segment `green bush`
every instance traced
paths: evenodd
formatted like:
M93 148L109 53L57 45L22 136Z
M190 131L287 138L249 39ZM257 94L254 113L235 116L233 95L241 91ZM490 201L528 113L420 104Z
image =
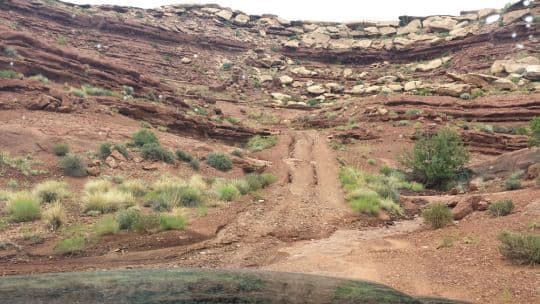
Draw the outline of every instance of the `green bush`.
M63 240L58 243L55 248L55 252L62 254L70 254L77 253L83 251L85 246L86 242L85 238L81 236L75 236Z
M113 150L113 146L112 144L107 142L108 143L102 143L99 148L98 153L98 157L102 159L105 159L110 156Z
M69 153L69 146L66 144L60 143L55 145L54 144L53 150L54 154L58 156L64 156Z
M423 210L422 216L426 222L430 224L433 229L437 229L442 228L451 223L453 218L450 208L446 205L441 203L436 203L430 205Z
M160 218L160 226L161 230L184 230L187 224L185 218L180 215L161 215Z
M73 177L83 177L87 175L86 166L85 162L83 160L80 156L73 154L69 154L65 156L60 160L60 166L63 171L65 175Z
M118 222L113 215L108 215L99 220L94 224L93 229L94 233L98 236L110 235L115 234L120 230L120 226Z
M499 249L502 255L514 262L520 264L540 264L540 234L526 234L509 232L505 231L499 235L499 239L501 242Z
M152 232L158 230L160 226L160 216L156 214L141 214L140 218L139 219L135 225L134 230L138 232L143 233Z
M159 141L155 134L151 131L147 129L140 129L140 130L133 134L132 142L134 146L141 147L142 147L146 144L158 144L159 146Z
M366 214L373 215L377 215L380 210L380 201L381 197L375 192L371 190L365 189L356 191L353 195L349 197L349 202L353 211Z
M231 160L226 154L220 153L210 153L207 158L207 162L209 166L210 166L221 171L228 171L232 169L233 165L232 161Z
M530 144L534 146L540 145L540 116L536 116L538 117L533 118L530 123Z
M121 154L127 159L129 159L129 152L127 148L124 144L115 144L114 147L114 149L118 151Z
M10 215L12 220L16 222L21 222L32 221L41 217L40 203L37 197L28 192L19 192L10 196L7 206L7 211Z
M268 186L276 181L276 177L273 175L269 173L258 174L254 173L250 173L245 176L245 180L248 185L249 189L249 192L251 192L259 190Z
M0 70L0 78L17 79L22 78L22 75L14 71L8 70Z
M46 181L39 184L35 187L33 192L39 199L41 203L51 203L56 201L60 201L65 198L69 196L68 185L66 182L54 181Z
M221 182L215 186L216 192L220 200L226 201L230 202L236 199L240 196L240 192L236 187L234 184Z
M256 152L264 150L272 147L276 145L277 143L277 137L275 136L260 136L258 135L251 138L250 138L247 144L247 148L252 152Z
M407 168L412 178L428 186L444 186L449 182L454 180L460 171L463 170L464 166L469 160L469 154L462 142L460 135L455 131L449 128L443 128L434 135L430 137L422 137L416 142L412 151L404 156L401 163Z
M504 200L498 201L490 205L489 204L488 210L492 215L497 216L505 216L509 214L510 214L514 207L513 201L511 199L508 199Z
M521 184L521 179L523 176L524 172L522 171L519 171L515 172L511 175L508 178L505 182L505 189L510 191L512 190L516 190L521 189L522 185Z
M241 195L244 195L250 192L250 186L246 180L244 179L240 179L242 180L235 180L233 183L233 185L237 188Z
M189 163L192 169L196 171L198 171L200 168L200 163L198 159L194 158L189 162Z
M60 203L56 203L44 212L43 217L50 229L55 230L59 228L64 224L66 220L66 216L63 208L61 204Z
M241 158L245 157L244 156L244 155L242 151L238 149L236 149L232 151L231 154L231 155Z
M171 164L175 162L175 158L173 153L164 149L157 143L147 143L142 146L141 150L141 154L144 159L154 161L163 161Z
M181 150L177 150L176 152L176 156L178 160L185 162L191 162L194 158L192 155L186 152Z
M140 221L141 215L140 211L134 208L130 208L125 210L119 211L116 215L116 222L118 223L119 229L124 230L135 230L139 221Z

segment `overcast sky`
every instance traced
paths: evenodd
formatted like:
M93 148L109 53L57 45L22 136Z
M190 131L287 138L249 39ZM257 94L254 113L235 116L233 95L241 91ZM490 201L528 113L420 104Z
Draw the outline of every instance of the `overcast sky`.
M259 14L266 13L275 14L286 19L293 20L342 21L377 20L396 20L399 15L410 15L423 16L437 14L443 14L458 15L461 10L470 10L484 8L502 8L506 3L518 1L502 0L376 0L255 0L214 0L206 1L196 0L192 1L174 0L63 0L79 4L114 4L126 6L136 6L146 8L151 8L173 3L215 3L252 14Z

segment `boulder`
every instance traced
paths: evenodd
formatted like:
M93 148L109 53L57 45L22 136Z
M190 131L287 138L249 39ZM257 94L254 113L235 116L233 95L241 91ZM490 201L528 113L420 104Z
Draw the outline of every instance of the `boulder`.
M442 95L457 97L460 97L461 94L470 92L471 86L468 84L464 84L448 83L438 86L436 89L437 94Z
M445 56L447 57L439 58L435 59L428 62L419 64L414 67L413 70L416 71L424 71L422 72L430 71L436 69L440 67L447 62L451 61L451 56Z
M326 45L331 39L332 38L328 35L323 33L316 32L312 32L302 36L302 41L306 46L311 47L318 45L322 46L326 46Z
M392 27L381 27L378 29L381 35L386 36L391 36L396 34L397 32L396 28Z
M372 40L366 39L361 39L359 40L354 40L353 45L352 43L352 48L355 49L364 49L369 48L372 44Z
M105 159L105 164L109 167L113 169L117 168L118 166L118 164L116 160L111 156L110 156Z
M500 78L498 79L492 83L492 87L500 89L505 90L515 91L518 88L516 84L514 84L511 80L503 78Z
M528 67L532 65L540 65L540 61L537 57L529 56L527 57L515 60L495 60L492 65L490 70L492 74L497 74L505 72L510 74L513 73L522 74L526 73Z
M325 88L321 85L312 85L307 88L308 93L309 93L313 95L320 95L326 92Z
M403 91L403 86L399 84L388 84L387 87L394 92L399 92Z
M405 26L403 27L398 28L397 33L397 35L405 35L407 34L416 32L421 29L422 25L421 21L417 19L414 19Z
M530 65L525 68L525 70L524 77L532 81L539 81L540 79L540 65Z
M454 220L460 220L464 218L473 212L472 204L470 201L466 200L462 200L458 202L458 203L452 210L452 215Z
M221 18L227 21L230 21L233 15L233 13L231 11L227 10L221 10L215 13L216 16Z
M116 160L121 162L123 161L127 161L127 158L117 150L116 149L111 152L110 157L114 158Z
M185 57L184 56L181 60L181 63L186 64L188 64L192 62L191 58Z
M381 88L382 87L374 85L376 86L371 86L366 88L364 92L368 94L379 93L381 90Z
M361 85L357 85L353 86L353 87L348 93L355 95L360 95L364 93L365 92L365 88L363 84Z
M421 88L422 84L422 81L410 81L404 84L404 90L408 92L411 91Z
M283 101L287 101L291 99L292 97L289 95L277 92L274 92L270 95L276 100Z
M498 11L495 9L489 8L485 8L487 9L481 9L477 12L478 18L479 19L481 20L486 18L492 15L497 14Z
M250 21L250 17L244 14L240 14L236 15L233 21L233 23L237 24L238 25L245 25Z
M345 68L343 71L343 77L347 79L348 78L350 78L353 74L353 70L349 68Z
M260 75L258 77L260 83L270 82L273 81L273 76L264 74Z
M291 77L287 75L282 75L284 76L279 77L279 80L282 85L288 85L293 83L294 81L295 80Z
M328 48L331 49L351 49L353 46L355 42L355 40L353 39L332 39L328 44Z
M291 73L302 76L313 76L317 75L317 73L306 68L302 66L298 67L296 67L291 69Z
M442 32L446 31L448 32L454 29L458 22L452 18L451 17L443 16L435 16L427 18L423 22L423 27L428 29L429 31L434 32Z
M341 85L337 83L326 83L325 86L331 93L342 93L344 91L344 87Z
M297 40L289 40L283 44L284 46L285 47L295 49L299 47L299 41Z
M504 14L503 15L503 24L506 25L513 23L522 19L526 16L530 14L530 9L524 9L520 10L516 10L508 12Z

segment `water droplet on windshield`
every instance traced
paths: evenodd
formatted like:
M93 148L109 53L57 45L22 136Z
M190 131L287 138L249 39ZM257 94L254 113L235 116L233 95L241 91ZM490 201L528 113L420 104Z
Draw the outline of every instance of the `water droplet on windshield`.
M488 16L486 19L486 24L491 24L498 21L499 20L501 16L499 14L495 14L495 15Z
M517 37L517 33L513 32L515 33L512 33L512 38L516 38Z
M533 16L529 15L530 16L526 16L524 20L529 23L531 23L533 20Z
M516 48L521 49L525 48L524 47L524 45L522 44L518 44L517 43Z
M524 6L526 6L530 5L531 1L527 0L525 0L523 3Z

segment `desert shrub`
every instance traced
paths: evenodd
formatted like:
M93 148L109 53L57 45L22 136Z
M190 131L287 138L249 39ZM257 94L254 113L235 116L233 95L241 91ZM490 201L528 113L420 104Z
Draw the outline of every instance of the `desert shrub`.
M112 215L107 215L99 220L93 225L93 229L94 233L98 236L110 235L115 234L120 230L120 226L118 222L114 216Z
M407 168L412 178L428 186L442 186L449 182L454 180L460 171L463 170L464 166L469 160L469 154L462 142L460 135L455 131L449 128L443 128L434 135L430 137L422 137L416 142L412 151L404 156L401 163Z
M204 178L202 176L198 175L192 175L188 183L189 186L199 190L202 191L206 190L208 185Z
M56 156L64 156L68 154L69 152L69 147L68 145L63 143L58 143L60 144L55 144L53 147L53 151Z
M215 190L219 199L225 201L232 201L236 199L240 196L240 192L233 183L219 182L215 184Z
M200 190L190 186L187 186L183 188L180 194L180 205L178 206L189 207L196 207L201 205L204 201L204 197Z
M380 207L389 213L393 215L402 215L403 211L401 207L393 200L389 198L384 198L379 201L379 203Z
M247 147L251 152L255 152L264 150L272 147L276 145L277 143L277 137L275 136L262 136L256 135L258 136L251 137L247 143Z
M141 129L132 135L132 143L134 146L141 147L145 145L146 144L153 144L151 143L159 144L159 141L155 134L151 131L147 129Z
M32 194L25 191L16 193L10 196L7 206L7 210L10 215L12 220L16 222L21 222L30 221L41 218L41 213L39 199Z
M135 199L132 194L116 190L112 190L107 192L103 192L87 193L83 198L83 209L85 213L91 211L98 211L102 213L108 213L117 211L121 209L129 207L135 205Z
M427 223L430 224L433 229L437 229L442 228L451 223L453 218L450 208L446 205L441 203L436 203L430 205L423 210L422 216Z
M111 190L113 186L109 180L103 179L95 179L87 182L84 187L84 192L88 194L101 193L107 192Z
M502 255L514 262L520 264L540 264L540 234L531 234L515 233L506 231L499 234L499 239L501 242L499 249Z
M193 170L198 171L200 168L200 163L198 159L194 158L189 162L189 164Z
M138 232L143 233L152 232L158 230L160 226L160 216L156 214L141 214L140 218L139 219L135 225L134 230Z
M14 58L18 56L18 54L16 50L10 47L5 47L3 52L5 56Z
M184 230L186 226L187 222L186 222L185 218L180 215L161 215L160 218L160 229L165 231L170 230Z
M244 179L248 186L249 192L251 192L256 191L260 189L265 188L270 185L276 181L276 177L270 173L257 174L255 173L251 173L246 175Z
M114 149L118 151L121 154L127 159L129 159L129 152L127 148L124 144L115 144L114 147Z
M86 166L85 162L83 160L80 156L73 154L69 154L65 156L60 160L60 166L63 171L65 175L73 177L83 177L87 175Z
M505 182L504 186L506 190L510 190L508 191L520 189L522 187L521 184L521 179L523 176L523 171L517 171L510 175Z
M92 86L88 85L84 85L83 87L82 85L82 89L87 95L94 96L114 96L115 94L111 90L97 87Z
M231 154L231 155L241 158L245 157L244 156L244 155L242 151L238 149L236 149L232 151Z
M17 79L22 78L22 75L14 71L10 70L0 70L0 78Z
M118 188L122 191L131 193L133 196L138 197L143 197L148 191L147 187L146 186L142 181L138 180L128 180L121 184Z
M226 154L220 153L210 153L207 157L207 161L208 165L212 167L221 171L228 171L232 169L233 165L232 161L231 160Z
M85 238L81 236L75 236L68 238L61 241L56 245L55 250L57 253L64 254L72 254L77 253L83 251L85 246L86 242Z
M119 229L126 230L134 230L141 217L141 212L135 208L130 208L125 210L119 211L116 215L116 220L119 226Z
M535 146L536 146L540 144L540 116L536 116L538 117L533 118L530 123L530 145Z
M511 199L508 199L504 200L498 201L488 206L488 211L495 216L505 216L509 214L513 210L514 206L513 202Z
M361 213L372 215L377 215L380 210L380 202L381 198L376 192L368 189L359 189L354 192L354 194L350 195L348 199L352 209L356 212Z
M178 160L185 162L191 162L194 158L192 155L186 152L181 150L177 150L176 152L176 156Z
M113 150L113 146L112 144L107 142L108 143L103 143L99 146L98 153L98 157L102 159L105 159L110 156Z
M163 161L167 163L171 163L171 164L175 162L175 159L174 154L170 151L166 150L157 143L150 143L143 145L141 149L141 154L144 159L154 161Z
M56 203L44 212L43 217L47 224L50 229L55 230L59 228L64 224L66 220L66 216L63 208L61 204L60 203Z
M48 83L49 81L49 79L45 76L41 74L36 74L38 75L35 75L28 77L28 79L33 80L39 81L43 83Z
M233 181L233 184L242 196L250 192L250 186L246 180L242 179L238 180Z
M66 182L54 181L46 181L39 184L35 187L33 192L39 199L41 203L51 203L56 201L60 201L65 198L69 196L68 185Z

